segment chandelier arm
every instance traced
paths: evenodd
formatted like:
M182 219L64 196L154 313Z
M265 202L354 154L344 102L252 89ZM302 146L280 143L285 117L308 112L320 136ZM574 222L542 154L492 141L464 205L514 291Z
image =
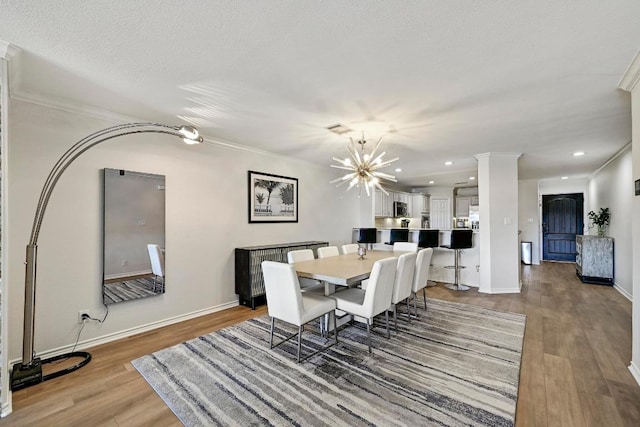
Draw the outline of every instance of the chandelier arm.
M379 164L375 165L371 167L371 170L376 170L387 166L398 160L399 160L399 158L395 158L387 161L385 161Z
M379 177L385 179L395 179L395 176L381 172L374 171L372 174L377 177Z
M370 162L375 166L377 162L382 162L382 158L386 153L387 152L383 152L380 154L373 160Z
M353 171L358 170L352 166L347 166L335 165L331 164L330 167L344 170Z
M389 193L377 182L376 181L375 186L382 191L385 195L389 195Z
M354 173L346 174L339 178L330 181L330 183L334 183L340 181L346 181L355 177L357 174L356 172L352 172Z
M371 153L370 157L373 158L378 149L379 148L382 141L382 137L380 137L374 148ZM384 156L384 153L383 154Z
M371 194L370 191L369 185L368 185L365 183L364 185L367 196L370 197Z

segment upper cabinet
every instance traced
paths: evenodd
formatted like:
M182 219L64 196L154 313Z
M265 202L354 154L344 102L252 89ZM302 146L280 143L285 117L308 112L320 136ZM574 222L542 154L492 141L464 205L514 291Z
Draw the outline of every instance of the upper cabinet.
M455 216L458 218L464 218L469 216L469 209L471 198L469 197L456 197L456 199L455 203L456 209Z
M420 217L422 213L428 213L430 209L429 208L429 195L419 194L411 194L411 210L410 212L412 217Z
M375 198L374 213L376 217L393 217L394 214L393 209L393 202L402 202L407 204L408 217L419 217L421 212L425 208L421 206L416 206L415 201L415 196L410 193L392 191L388 191L388 195L376 188L374 195ZM419 197L424 197L421 193ZM428 203L426 208L428 211Z
M469 216L470 206L479 206L479 198L477 194L478 190L477 187L462 187L454 190L455 198L455 209L454 216L457 218L468 218Z

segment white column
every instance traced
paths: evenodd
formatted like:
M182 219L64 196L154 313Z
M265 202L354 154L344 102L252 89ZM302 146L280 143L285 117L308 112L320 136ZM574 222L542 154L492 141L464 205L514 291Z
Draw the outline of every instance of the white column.
M640 261L640 224L638 220L640 216L640 196L634 196L632 207L632 258L633 262L632 277L632 359L629 368L636 381L640 384ZM623 76L618 86L621 89L631 92L632 116L632 174L634 182L640 179L640 83L640 51L636 56Z
M521 153L483 153L475 156L478 162L478 181L480 220L479 243L480 267L480 281L479 292L495 294L504 293L520 293L520 270L518 228L518 160Z

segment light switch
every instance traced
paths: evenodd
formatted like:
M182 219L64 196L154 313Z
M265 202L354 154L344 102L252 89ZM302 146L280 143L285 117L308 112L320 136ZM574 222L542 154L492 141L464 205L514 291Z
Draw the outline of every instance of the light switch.
M529 219L528 217L528 222L531 223L535 222L534 221L534 218L530 217Z
M504 225L510 225L512 224L512 220L511 217L504 217Z

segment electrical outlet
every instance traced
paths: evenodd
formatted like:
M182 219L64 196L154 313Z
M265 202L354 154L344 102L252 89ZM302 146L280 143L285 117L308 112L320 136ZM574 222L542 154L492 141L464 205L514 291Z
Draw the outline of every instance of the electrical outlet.
M80 310L78 313L78 323L81 324L85 321L91 319L91 317L89 313L89 310Z

